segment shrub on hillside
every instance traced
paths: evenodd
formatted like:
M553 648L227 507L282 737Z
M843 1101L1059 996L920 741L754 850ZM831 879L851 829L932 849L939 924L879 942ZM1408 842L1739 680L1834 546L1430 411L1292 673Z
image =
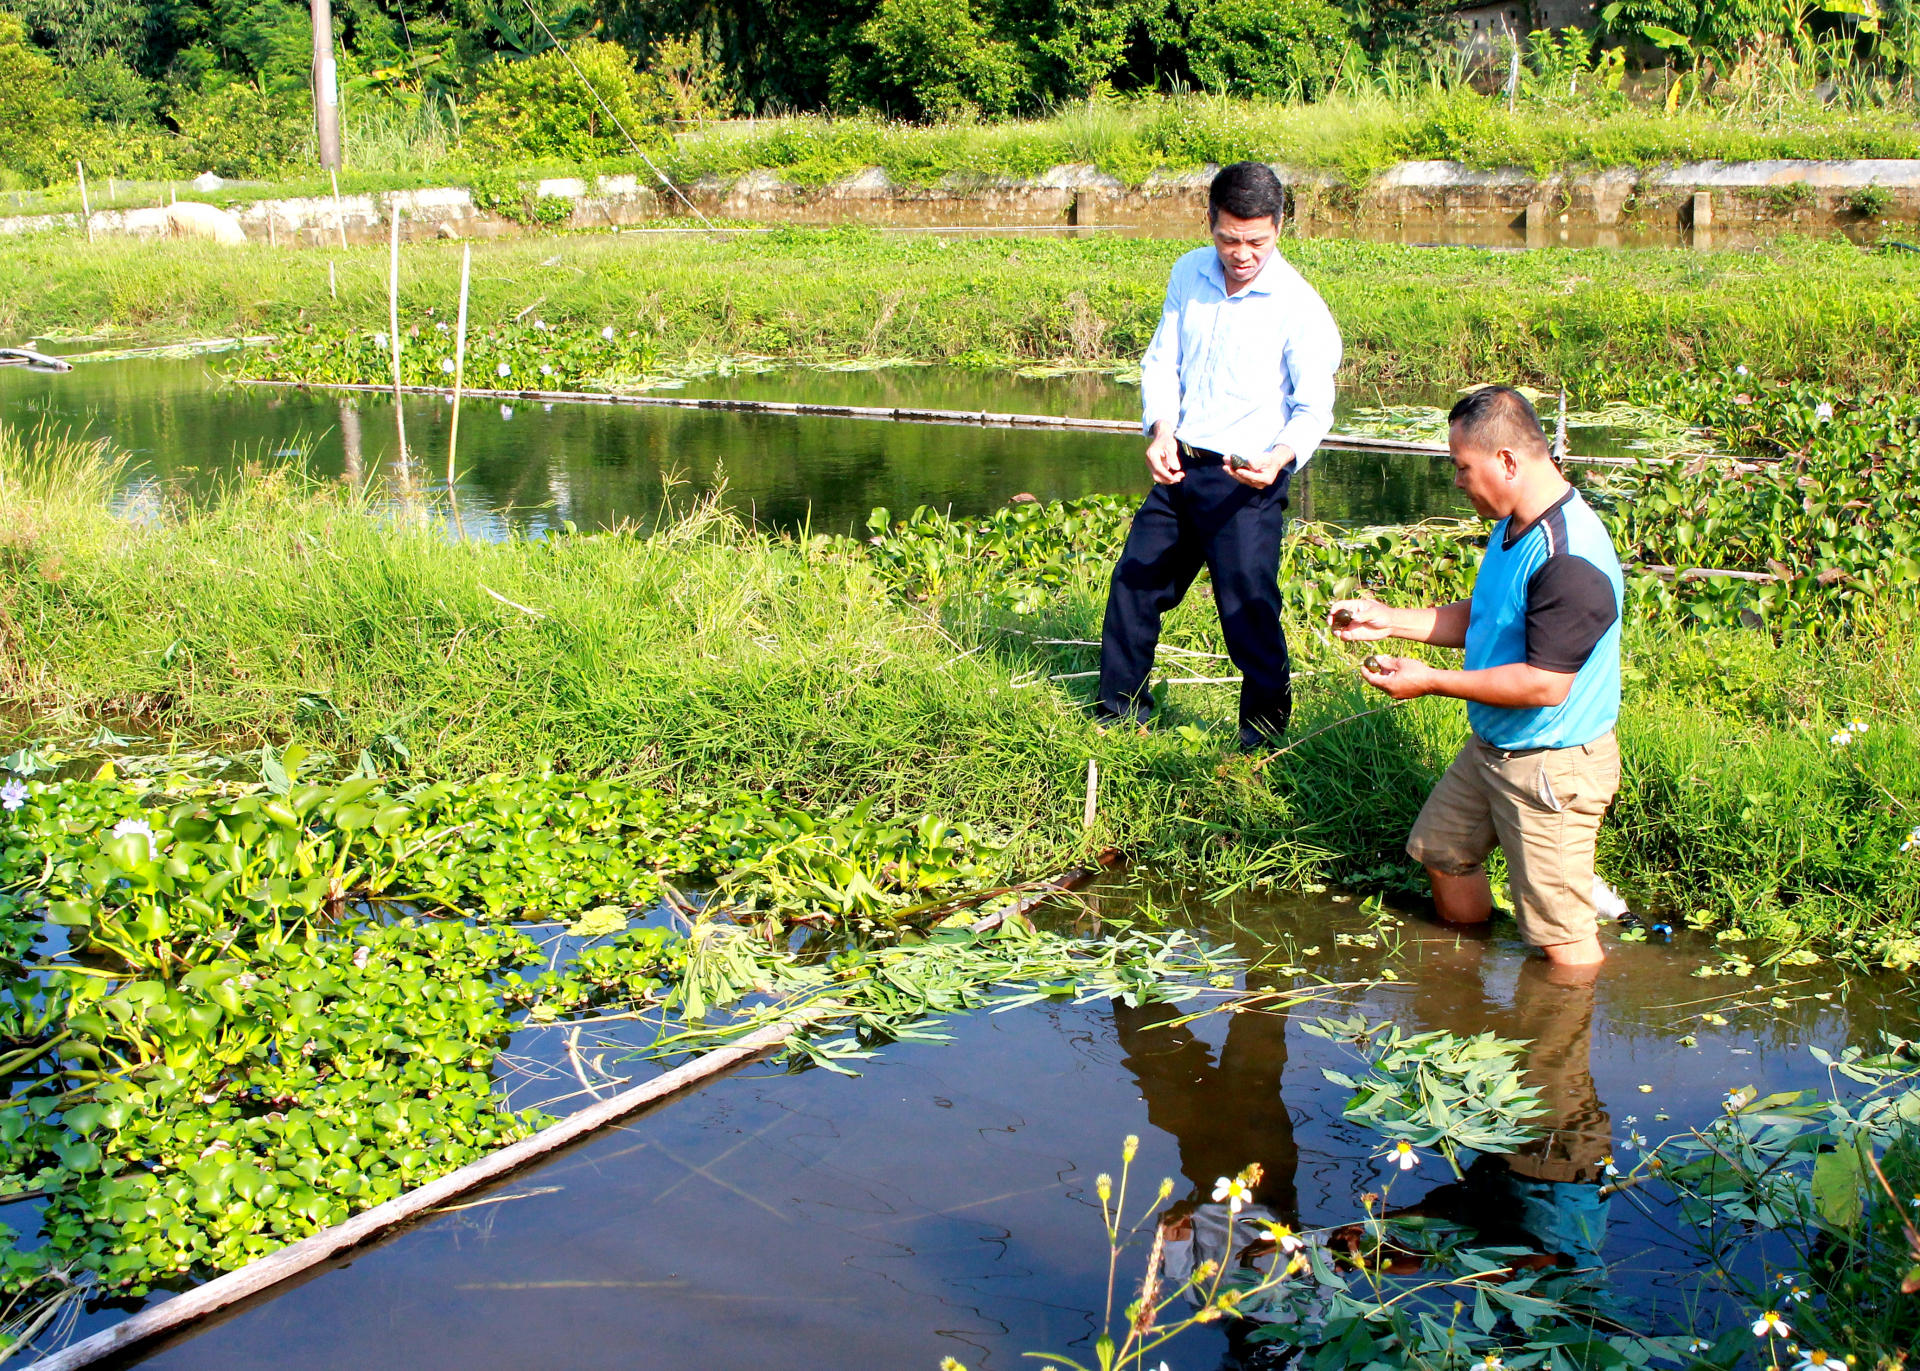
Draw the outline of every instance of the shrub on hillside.
M58 176L64 180L71 167L65 166L64 141L82 120L81 106L65 95L61 74L53 60L28 43L23 22L13 14L0 12L0 166L35 184L44 184Z
M174 116L187 147L178 160L229 179L273 176L290 163L311 155L312 124L311 101L303 97L278 96L271 98L252 85L232 84L192 97L175 107Z
M550 161L579 162L629 153L628 136L643 144L658 139L671 109L657 81L645 77L634 67L630 53L617 44L589 39L524 60L496 62L481 69L475 78L478 94L463 114L464 142L476 153Z
M1185 57L1199 84L1211 90L1276 97L1311 94L1337 70L1350 28L1345 14L1326 0L1185 0Z
M1016 44L997 37L969 0L882 0L859 34L872 51L864 64L848 60L836 67L836 94L841 103L863 103L855 92L863 90L877 96L887 113L940 120L1004 115L1012 111L1031 90L1031 75Z

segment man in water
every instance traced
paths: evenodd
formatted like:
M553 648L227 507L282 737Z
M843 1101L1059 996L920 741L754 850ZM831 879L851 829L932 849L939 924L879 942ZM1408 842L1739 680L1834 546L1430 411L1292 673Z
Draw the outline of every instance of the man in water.
M1432 608L1398 609L1367 599L1337 601L1329 617L1336 636L1352 641L1398 638L1465 650L1464 670L1442 670L1414 658L1373 657L1361 668L1365 681L1399 700L1437 694L1467 701L1472 735L1429 796L1414 826L1406 851L1427 868L1440 917L1456 923L1482 923L1492 915L1492 896L1483 860L1496 845L1505 853L1521 936L1558 965L1588 965L1603 960L1596 924L1595 842L1600 821L1618 786L1619 756L1613 730L1619 710L1621 569L1602 521L1561 475L1531 403L1513 388L1489 386L1464 397L1449 414L1449 447L1458 485L1482 516L1496 520L1470 599Z
M1207 566L1229 656L1243 676L1238 725L1242 747L1260 748L1285 731L1291 710L1290 672L1277 577L1289 483L1306 465L1332 424L1335 374L1343 349L1338 331L1318 293L1276 252L1284 189L1269 166L1244 161L1222 169L1209 188L1212 246L1188 253L1174 264L1160 322L1142 362L1143 428L1150 439L1145 458L1155 486L1136 514L1113 578L1104 622L1097 716L1146 724L1153 707L1147 684L1164 614L1180 603L1202 566Z

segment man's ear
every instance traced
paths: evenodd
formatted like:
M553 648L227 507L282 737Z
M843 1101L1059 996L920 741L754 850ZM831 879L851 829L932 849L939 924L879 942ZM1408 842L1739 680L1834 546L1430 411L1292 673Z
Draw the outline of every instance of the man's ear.
M1498 455L1502 462L1508 480L1517 479L1522 463L1517 454L1510 449L1504 447L1498 450Z

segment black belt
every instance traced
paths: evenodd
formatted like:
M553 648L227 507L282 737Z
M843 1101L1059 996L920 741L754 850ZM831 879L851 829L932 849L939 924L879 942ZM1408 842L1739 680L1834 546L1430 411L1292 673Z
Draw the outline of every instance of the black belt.
M1177 448L1184 465L1189 464L1196 466L1224 466L1227 462L1226 455L1216 451L1195 447L1182 440L1177 442Z

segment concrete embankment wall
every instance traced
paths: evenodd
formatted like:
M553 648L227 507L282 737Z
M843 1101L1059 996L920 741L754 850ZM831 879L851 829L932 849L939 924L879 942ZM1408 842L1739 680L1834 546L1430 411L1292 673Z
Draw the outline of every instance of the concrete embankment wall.
M1403 162L1357 188L1336 174L1278 167L1290 190L1295 225L1304 235L1343 234L1539 246L1559 242L1605 246L1691 242L1699 246L1746 246L1783 231L1842 231L1861 238L1920 222L1920 160L1812 161L1778 160L1737 163L1705 162L1536 177L1520 169L1475 170L1453 162ZM769 170L697 181L671 192L631 176L549 179L532 189L537 199L572 203L556 226L578 229L630 227L699 212L729 219L818 224L853 222L910 227L1106 227L1146 233L1191 234L1203 216L1211 167L1153 176L1131 188L1087 165L1066 165L1031 179L950 177L932 186L899 186L877 167L824 186L792 185ZM384 240L392 214L400 214L405 238L514 236L532 231L499 212L478 207L463 187L258 201L230 206L249 239L291 246ZM94 211L91 232L152 237L167 233L167 210L160 208ZM0 233L83 228L78 214L0 218Z

